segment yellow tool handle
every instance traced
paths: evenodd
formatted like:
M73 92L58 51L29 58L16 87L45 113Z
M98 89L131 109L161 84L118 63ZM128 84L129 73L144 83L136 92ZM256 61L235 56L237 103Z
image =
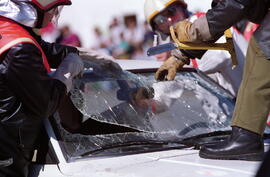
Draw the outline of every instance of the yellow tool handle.
M175 34L174 27L172 26L171 25L170 30L171 36L173 40L177 45L179 49L197 50L228 50L227 43L208 43L210 44L203 43L199 43L197 44L185 42L185 43L179 41Z
M227 42L225 43L204 43L194 44L196 43L189 43L185 42L185 43L180 42L176 36L173 25L170 28L170 33L173 40L177 45L178 49L193 50L227 50L231 55L232 62L233 68L238 64L234 49L233 45L232 36L230 29L226 30L224 34L225 34Z

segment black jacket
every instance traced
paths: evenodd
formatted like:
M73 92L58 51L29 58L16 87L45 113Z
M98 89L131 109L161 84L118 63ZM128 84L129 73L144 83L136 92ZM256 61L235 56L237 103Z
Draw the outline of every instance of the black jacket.
M208 22L210 32L212 37L214 38L218 38L223 35L224 31L234 25L238 22L244 19L246 19L254 23L260 24L268 11L269 7L269 0L220 0L215 6L206 13L206 17Z
M35 45L28 43L22 43L13 47L3 54L1 55L0 72L0 160L11 158L12 156L14 163L10 170L6 169L10 176L14 176L16 175L11 173L16 172L18 176L23 176L27 175L27 166L25 160L30 160L34 147L37 137L41 129L43 119L47 118L55 112L58 107L61 100L66 92L66 88L64 84L58 80L52 79L48 74L45 68L40 50ZM77 53L77 49L73 47L69 47L56 44L52 44L42 41L40 37L36 35L29 29L27 29L30 33L38 42L46 55L51 68L57 68L65 56L70 52ZM0 167L0 177L2 171Z
M269 11L270 4L270 0L216 0L215 6L206 13L206 17L209 29L210 34L213 40L214 41L221 37L224 33L225 30L230 28L231 26L235 25L240 21L246 19L255 23L261 24L258 30L253 34L260 47L266 56L266 57L270 59L270 31L269 33L270 26L269 19L270 21ZM201 58L206 51L199 50L181 50L185 55L191 58ZM203 26L200 28L204 28L208 26L202 23Z
M12 116L21 104L23 111L31 117L37 119L47 118L50 115L55 112L60 100L65 92L65 85L59 81L51 78L48 74L44 66L41 53L35 45L28 43L22 43L24 44L19 44L7 51L2 57L2 62L0 66L0 110L1 108L0 117L2 123L8 120L12 120ZM40 44L47 58L51 68L57 68L65 56L70 52L77 52L76 48L64 46L57 44L52 44L42 41L41 38L33 33L31 33Z

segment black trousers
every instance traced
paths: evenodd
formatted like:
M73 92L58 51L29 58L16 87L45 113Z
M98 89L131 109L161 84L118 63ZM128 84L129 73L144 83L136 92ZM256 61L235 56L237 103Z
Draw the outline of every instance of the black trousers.
M28 169L33 156L33 153L36 146L36 142L41 130L42 125L42 121L38 120L24 119L20 119L24 121L17 121L16 123L8 124L3 124L0 120L0 177L28 177Z
M264 159L264 160L261 165L257 173L256 177L270 177L270 149L267 154Z
M19 136L19 131L17 127L9 126L7 127L0 124L0 177L27 177L28 173L28 169L29 161L27 160L27 156L29 157L30 155L23 151L24 150L20 147Z

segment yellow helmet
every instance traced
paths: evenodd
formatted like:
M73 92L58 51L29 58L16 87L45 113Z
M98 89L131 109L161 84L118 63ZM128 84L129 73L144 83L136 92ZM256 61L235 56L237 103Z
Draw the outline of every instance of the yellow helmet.
M169 6L174 3L180 3L185 10L187 8L187 4L183 1L185 0L145 0L144 9L145 18L146 18L148 23L149 23L153 30L154 30L153 24L152 20L161 12L167 8Z

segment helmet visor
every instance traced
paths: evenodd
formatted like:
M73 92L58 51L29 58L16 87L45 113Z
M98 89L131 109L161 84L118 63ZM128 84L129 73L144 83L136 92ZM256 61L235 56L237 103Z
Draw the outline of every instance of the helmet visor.
M181 5L181 4L176 3L169 6L163 11L156 16L153 20L154 29L165 34L169 34L169 29L171 25L175 25L176 23L185 19L188 17L186 9L184 9Z
M58 21L62 10L64 7L65 6L59 6L57 7L56 7L47 12L47 13L51 14L52 18L50 21L56 26L58 25Z

